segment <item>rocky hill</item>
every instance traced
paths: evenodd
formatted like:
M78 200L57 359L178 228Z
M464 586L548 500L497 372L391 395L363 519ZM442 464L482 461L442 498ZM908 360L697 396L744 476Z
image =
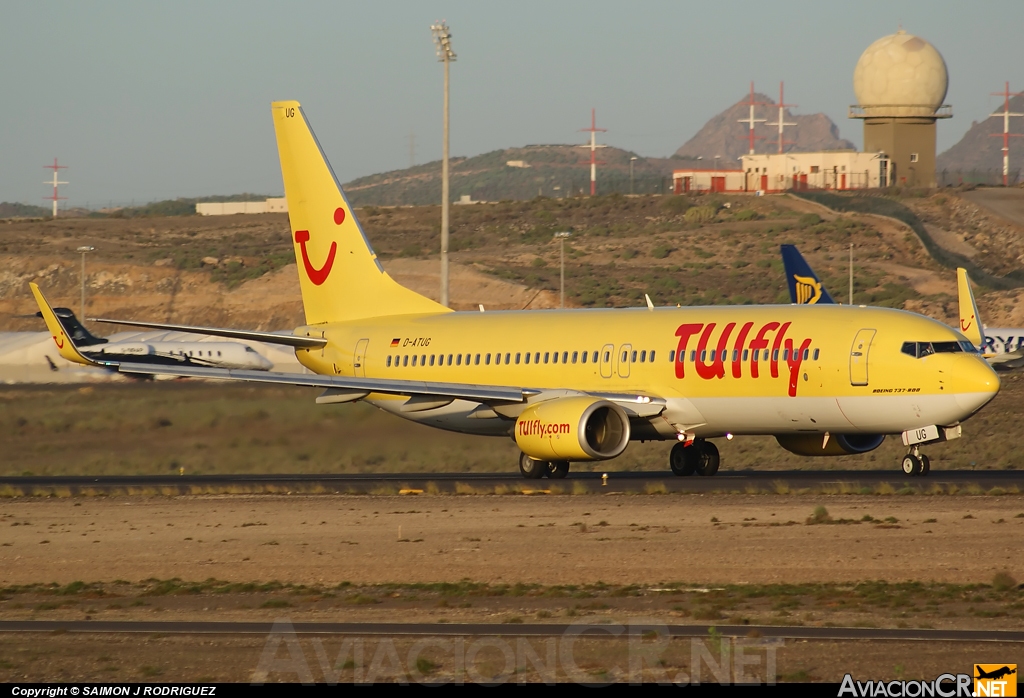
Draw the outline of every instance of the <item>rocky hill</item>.
M981 172L1002 173L1002 137L994 137L989 134L1001 134L1003 129L1002 118L990 118L980 121L974 121L960 141L937 157L937 172L941 180L945 170L947 180L957 176L966 176L965 181L974 181ZM1010 138L1010 163L1011 175L1019 173L1024 163L1024 138ZM1024 113L1024 95L1010 99L1010 112ZM1010 127L1011 132L1024 132L1024 118L1011 116ZM998 104L992 109L1001 111L1002 105ZM977 173L973 178L969 175L972 171ZM954 184L959 183L954 180L946 183Z
M530 145L523 147L497 150L470 158L461 157L451 159L451 196L455 200L468 195L475 201L522 200L540 196L560 198L572 192L589 194L589 149L574 145ZM441 162L431 163L356 179L343 185L354 205L430 205L441 199ZM598 160L605 162L598 169L598 194L630 192L629 169L630 158L634 157L634 190L638 193L661 193L677 163L667 158L644 158L619 148L605 147L598 151Z
M737 120L749 118L749 95L745 95L736 103L707 122L701 130L675 152L675 157L690 158L702 157L705 161L712 162L715 156L720 156L720 166L724 168L749 151L749 126ZM785 121L797 124L786 128L784 134L786 140L793 142L785 146L786 151L791 152L843 149L855 149L854 143L840 137L837 125L826 114L795 115L787 108L784 112ZM755 125L754 134L763 138L755 142L755 153L777 152L777 127L768 126L763 122ZM764 118L769 122L775 121L778 115L777 103L765 94L755 93L755 100L769 105L755 107L755 118Z

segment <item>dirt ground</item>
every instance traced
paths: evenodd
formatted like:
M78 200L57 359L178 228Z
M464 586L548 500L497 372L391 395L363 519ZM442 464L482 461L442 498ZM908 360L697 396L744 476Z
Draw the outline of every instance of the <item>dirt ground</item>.
M12 499L0 503L0 585L162 579L292 582L298 584L451 582L566 584L741 583L812 583L875 580L986 583L998 572L1019 566L1024 532L1024 501L1018 496L667 495L661 496L412 496L245 496L148 498ZM849 524L804 525L814 507L824 504L832 518ZM878 523L854 523L867 516Z
M562 639L430 638L423 640L404 638L271 637L66 635L0 636L0 681L121 682L127 681L192 682L367 682L454 683L465 682L506 684L560 681L654 683L774 681L840 681L847 672L856 680L933 680L942 673L972 673L974 661L1015 662L1020 656L1020 645L995 643L980 648L953 642L788 641L763 645L755 640L651 639L632 644L623 640L575 639L571 644Z

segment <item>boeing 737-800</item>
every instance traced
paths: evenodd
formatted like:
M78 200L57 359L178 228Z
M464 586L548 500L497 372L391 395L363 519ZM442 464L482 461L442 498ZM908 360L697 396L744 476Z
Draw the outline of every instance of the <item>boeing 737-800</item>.
M455 312L396 283L383 269L364 234L298 102L274 102L272 109L306 322L290 336L217 328L201 328L117 320L113 322L272 342L294 346L298 360L317 376L117 363L118 371L219 378L322 387L321 404L363 400L401 417L443 429L513 439L521 451L519 467L526 478L564 477L572 462L614 459L636 440L673 440L669 466L678 475L716 473L720 457L712 438L772 434L785 449L806 456L865 453L879 446L887 435L901 435L909 450L901 466L908 475L927 473L929 463L919 446L960 436L960 424L994 398L1000 381L963 335L934 320L901 310L839 306L739 306L479 312ZM84 363L104 363L82 357L54 317L38 287L32 289L63 357ZM918 358L900 350L908 343L944 346L945 351Z

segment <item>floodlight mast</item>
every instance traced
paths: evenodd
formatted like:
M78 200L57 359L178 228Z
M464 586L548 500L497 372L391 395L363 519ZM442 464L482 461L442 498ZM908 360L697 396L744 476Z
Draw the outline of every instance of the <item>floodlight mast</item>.
M442 182L441 258L441 281L440 304L449 307L449 263L448 259L449 237L449 207L450 203L449 184L449 64L457 59L451 45L451 33L445 21L443 20L431 26L439 62L444 63L443 126Z

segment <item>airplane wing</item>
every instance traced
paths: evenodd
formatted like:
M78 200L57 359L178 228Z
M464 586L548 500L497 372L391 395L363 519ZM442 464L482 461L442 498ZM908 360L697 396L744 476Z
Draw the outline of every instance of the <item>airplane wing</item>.
M181 325L134 321L97 318L90 318L91 321L97 322L155 329L225 337L291 346L297 348L319 348L325 346L327 341L320 337L306 337L255 331Z
M1012 352L993 354L983 354L983 358L991 365L993 369L1000 371L1006 371L1024 368L1024 349L1019 349Z
M801 254L794 245L780 245L788 286L790 293L791 303L798 304L834 304L835 302Z
M29 284L62 356L75 363L107 367L126 374L160 375L316 387L328 389L320 398L325 402L341 402L361 399L372 393L398 395L423 398L430 397L445 400L465 399L489 403L522 403L545 392L538 389L510 386L498 386L341 376L333 376L212 368L192 366L166 366L132 362L89 358L81 354L64 331L38 286ZM642 417L654 416L664 410L666 403L662 398L633 394L602 394L598 396L619 403L633 416ZM324 341L319 338L283 337L288 339ZM197 328L206 331L214 328ZM266 333L247 333L257 335Z

